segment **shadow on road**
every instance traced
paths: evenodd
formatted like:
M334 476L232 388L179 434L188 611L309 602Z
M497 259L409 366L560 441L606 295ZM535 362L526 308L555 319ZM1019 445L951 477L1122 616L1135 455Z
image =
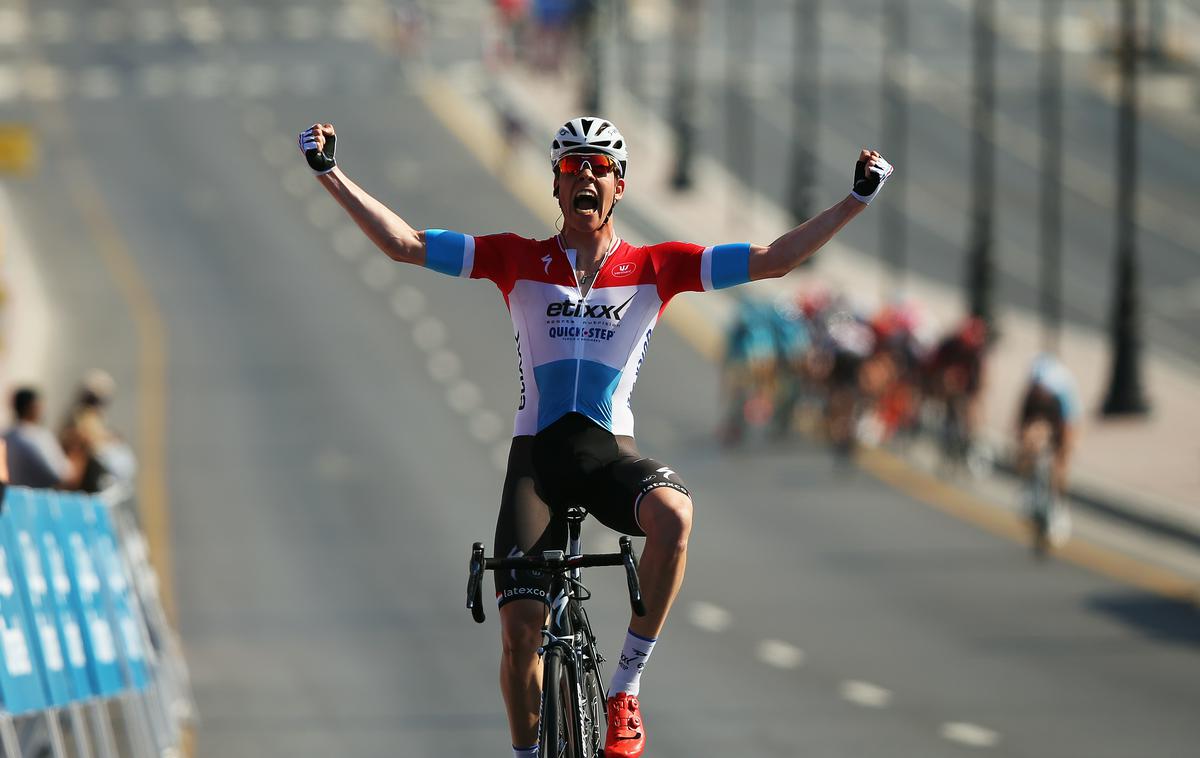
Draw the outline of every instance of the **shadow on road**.
M1157 640L1184 645L1200 649L1200 608L1191 603L1135 592L1125 592L1095 597L1088 601L1088 607L1118 620Z

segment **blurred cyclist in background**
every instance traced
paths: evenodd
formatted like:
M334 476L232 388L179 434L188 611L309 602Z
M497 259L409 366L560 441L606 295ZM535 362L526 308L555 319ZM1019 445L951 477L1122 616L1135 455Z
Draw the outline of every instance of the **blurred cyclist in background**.
M1067 511L1062 496L1065 491L1071 455L1076 441L1079 400L1074 378L1064 364L1051 354L1043 353L1035 358L1030 370L1017 421L1017 461L1019 473L1026 478L1030 476L1039 455L1048 448L1052 455L1052 461L1050 485L1056 508L1062 519L1058 524L1059 534L1053 534L1063 541L1066 535L1062 531L1067 529Z
M957 329L942 339L932 352L926 363L926 387L927 397L940 404L943 411L941 445L944 461L954 466L964 465L975 442L981 419L981 401L987 333L987 327L982 319L972 316L965 319Z

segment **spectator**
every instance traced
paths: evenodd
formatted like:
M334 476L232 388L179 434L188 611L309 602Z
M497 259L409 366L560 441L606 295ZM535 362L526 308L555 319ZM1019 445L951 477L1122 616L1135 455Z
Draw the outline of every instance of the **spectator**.
M12 400L14 423L3 437L7 445L6 459L11 484L39 488L63 487L71 478L72 469L68 459L55 437L43 424L43 407L41 398L37 390L31 387L20 387L13 393Z
M109 374L101 370L93 370L88 373L81 384L77 397L61 435L64 449L74 464L78 474L73 486L86 492L96 492L118 483L131 483L136 469L136 462L131 449L108 425L105 412L115 393L116 383Z

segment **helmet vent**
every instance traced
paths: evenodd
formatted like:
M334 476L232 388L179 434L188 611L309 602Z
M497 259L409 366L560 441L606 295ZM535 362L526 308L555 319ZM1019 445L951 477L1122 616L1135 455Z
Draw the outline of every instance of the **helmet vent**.
M581 121L582 127L585 135L591 132L591 124L593 123L593 119L587 118L582 118Z
M572 123L569 122L564 125L565 129L569 130L572 135L578 136L578 134Z
M620 150L619 149L623 148L623 140L617 140L612 146L616 149Z

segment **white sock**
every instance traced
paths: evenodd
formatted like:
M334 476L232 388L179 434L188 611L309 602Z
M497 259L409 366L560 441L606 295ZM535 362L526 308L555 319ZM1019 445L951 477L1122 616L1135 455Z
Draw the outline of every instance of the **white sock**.
M633 695L639 694L640 688L640 678L646 662L655 646L657 639L646 639L628 630L626 639L612 679L608 694L611 696L623 692Z
M539 758L539 746L536 744L527 748L519 748L513 745L513 750L514 758Z

